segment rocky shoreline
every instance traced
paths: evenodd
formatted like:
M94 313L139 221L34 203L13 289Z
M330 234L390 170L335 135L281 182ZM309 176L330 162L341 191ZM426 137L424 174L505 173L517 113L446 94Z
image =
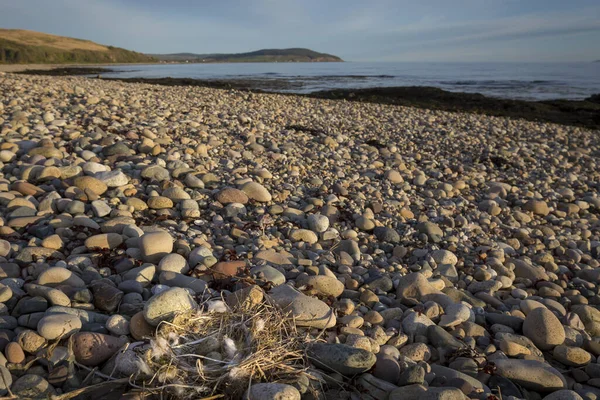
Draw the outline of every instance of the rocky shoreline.
M314 98L406 106L425 109L456 112L465 112L484 115L525 119L530 121L547 122L585 127L591 129L600 129L600 102L597 94L581 101L567 100L532 101L501 99L489 97L479 94L451 92L437 88L416 86L410 87L395 87L360 89L338 89L318 91L308 94L293 94L282 92L301 88L300 84L285 79L248 79L202 80L187 78L102 78L132 83L144 83L171 86L196 86L221 89L233 89L260 93L271 92L288 95Z
M68 67L53 67L49 69L27 68L22 68L24 69L13 72L17 74L30 75L57 76L71 76L94 75L105 73L112 73L116 72L115 70L101 66L70 66Z
M168 86L75 77L0 74L0 375L0 395L15 398L200 398L303 399L504 399L592 400L600 396L600 195L598 131L541 122L389 105L188 86Z
M465 112L493 116L525 119L531 121L556 123L566 125L579 126L590 129L600 129L600 93L580 101L568 100L529 101L494 98L475 93L450 92L438 88L417 86L356 89L336 89L319 91L308 94L290 94L285 91L302 89L301 84L287 79L244 79L207 80L188 78L102 78L109 80L117 80L130 83L144 83L171 86L195 86L222 89L232 89L262 93L266 92L325 99L397 105L436 110L456 112ZM108 68L65 67L48 70L29 69L18 72L23 74L60 76L75 75L99 75L115 71Z

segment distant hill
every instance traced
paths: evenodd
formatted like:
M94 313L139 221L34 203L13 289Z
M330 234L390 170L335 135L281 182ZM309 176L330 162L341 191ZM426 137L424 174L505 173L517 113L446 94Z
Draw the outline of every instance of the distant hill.
M165 54L151 54L149 55L161 61L168 62L214 63L219 62L227 63L232 62L342 62L342 58L329 54L316 52L310 49L298 48L292 48L288 49L264 49L256 51L244 53L226 54L201 54L187 53Z
M91 41L64 37L26 30L6 29L0 29L0 63L8 63L23 64L27 63L46 64L79 63L126 63L153 62L157 60L147 55L115 47L98 44Z

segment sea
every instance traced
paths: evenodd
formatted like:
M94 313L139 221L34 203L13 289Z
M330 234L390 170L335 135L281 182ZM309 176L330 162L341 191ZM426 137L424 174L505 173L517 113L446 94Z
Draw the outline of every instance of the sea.
M386 62L345 62L341 63L233 63L129 65L110 67L116 72L101 74L106 77L127 78L189 78L205 80L252 80L253 86L266 90L296 93L309 93L322 90L404 86L427 86L455 92L480 93L489 97L528 100L545 100L560 99L581 100L600 92L600 62L528 63L506 63L484 62L480 63Z

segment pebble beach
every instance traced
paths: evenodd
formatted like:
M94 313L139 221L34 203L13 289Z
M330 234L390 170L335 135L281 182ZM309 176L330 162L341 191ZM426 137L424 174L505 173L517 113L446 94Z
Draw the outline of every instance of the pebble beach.
M26 76L0 72L0 395L9 398L107 398L121 399L184 398L430 400L502 399L595 400L600 397L600 160L599 131L523 120L377 104L185 86L164 86L73 77Z

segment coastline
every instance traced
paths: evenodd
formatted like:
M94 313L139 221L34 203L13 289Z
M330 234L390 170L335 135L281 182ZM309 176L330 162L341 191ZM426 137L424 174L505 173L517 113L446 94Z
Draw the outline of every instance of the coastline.
M284 79L230 79L224 80L214 79L174 78L105 78L100 74L117 71L106 68L116 64L72 65L25 65L19 65L11 71L3 71L31 75L67 76L72 75L96 75L103 80L119 81L127 83L142 83L169 86L193 86L220 89L231 89L256 93L275 93L283 95L367 103L397 105L424 109L468 113L492 116L514 118L537 122L548 122L571 126L577 126L593 129L600 129L600 95L595 95L583 100L566 100L562 99L538 101L518 100L495 98L476 93L452 92L433 87L421 86L386 87L359 89L335 89L319 91L306 94L302 93L290 93L295 87L294 83Z

